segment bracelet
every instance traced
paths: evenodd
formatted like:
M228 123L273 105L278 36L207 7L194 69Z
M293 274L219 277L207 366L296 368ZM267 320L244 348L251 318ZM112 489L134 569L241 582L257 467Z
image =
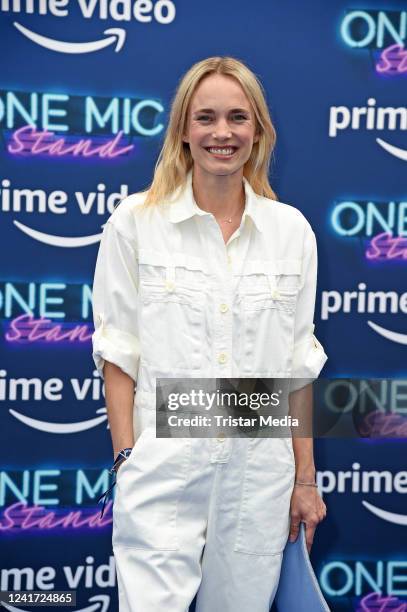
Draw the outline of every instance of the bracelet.
M109 472L111 474L116 471L117 466L123 461L128 458L132 450L132 447L126 447L128 448L121 449L118 453L114 462Z
M110 470L109 469L109 474L117 473L116 467L128 458L132 450L131 446L126 448L121 449L118 454ZM105 491L101 495L98 499L98 504L103 498L103 503L101 511L100 518L102 518L104 513L105 506L107 497L112 490L116 484L116 478L111 486Z
M309 486L317 487L319 486L315 483L307 483L295 480L294 484L298 485Z

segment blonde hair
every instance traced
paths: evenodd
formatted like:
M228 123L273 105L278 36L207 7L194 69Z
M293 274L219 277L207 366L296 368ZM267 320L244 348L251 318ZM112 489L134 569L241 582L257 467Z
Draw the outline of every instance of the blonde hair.
M254 112L256 124L256 133L259 133L259 141L254 143L250 157L244 165L243 174L257 194L273 199L277 198L269 183L268 174L271 157L276 141L276 133L270 117L262 85L253 72L242 62L232 57L218 57L214 56L196 63L185 73L179 83L172 102L164 143L156 163L153 179L148 189L147 196L144 201L144 205L155 204L166 200L177 189L185 185L187 174L193 165L193 161L188 144L183 142L182 137L186 129L190 102L197 87L203 78L213 74L219 74L233 77L239 82L249 101Z

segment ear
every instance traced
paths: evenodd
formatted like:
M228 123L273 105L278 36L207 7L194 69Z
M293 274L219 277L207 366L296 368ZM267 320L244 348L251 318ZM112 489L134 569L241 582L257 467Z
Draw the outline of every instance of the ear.
M256 143L259 141L260 137L260 133L256 133L254 137L253 142Z

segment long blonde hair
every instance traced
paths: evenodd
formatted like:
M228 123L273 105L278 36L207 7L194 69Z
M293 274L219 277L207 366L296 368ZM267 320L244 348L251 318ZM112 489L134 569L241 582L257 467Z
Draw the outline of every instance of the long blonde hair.
M186 129L189 107L193 94L203 78L212 74L219 74L233 77L239 82L251 105L256 118L256 133L260 134L258 142L254 142L250 157L244 165L243 174L257 194L273 199L277 199L268 181L268 174L271 157L276 141L276 133L270 117L262 85L253 72L242 62L232 57L220 57L214 56L196 63L187 71L180 81L172 102L164 143L156 163L153 178L144 201L144 205L156 204L165 201L177 189L185 184L187 175L193 164L193 160L188 144L183 142L182 137Z

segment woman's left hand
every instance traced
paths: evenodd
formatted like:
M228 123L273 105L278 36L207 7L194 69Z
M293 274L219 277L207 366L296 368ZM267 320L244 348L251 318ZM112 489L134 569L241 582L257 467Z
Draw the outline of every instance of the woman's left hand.
M289 539L292 542L296 540L301 522L305 522L305 531L307 548L309 553L312 545L315 531L318 523L324 519L326 515L326 506L321 497L317 488L312 486L294 485L290 507L290 513L291 521Z

